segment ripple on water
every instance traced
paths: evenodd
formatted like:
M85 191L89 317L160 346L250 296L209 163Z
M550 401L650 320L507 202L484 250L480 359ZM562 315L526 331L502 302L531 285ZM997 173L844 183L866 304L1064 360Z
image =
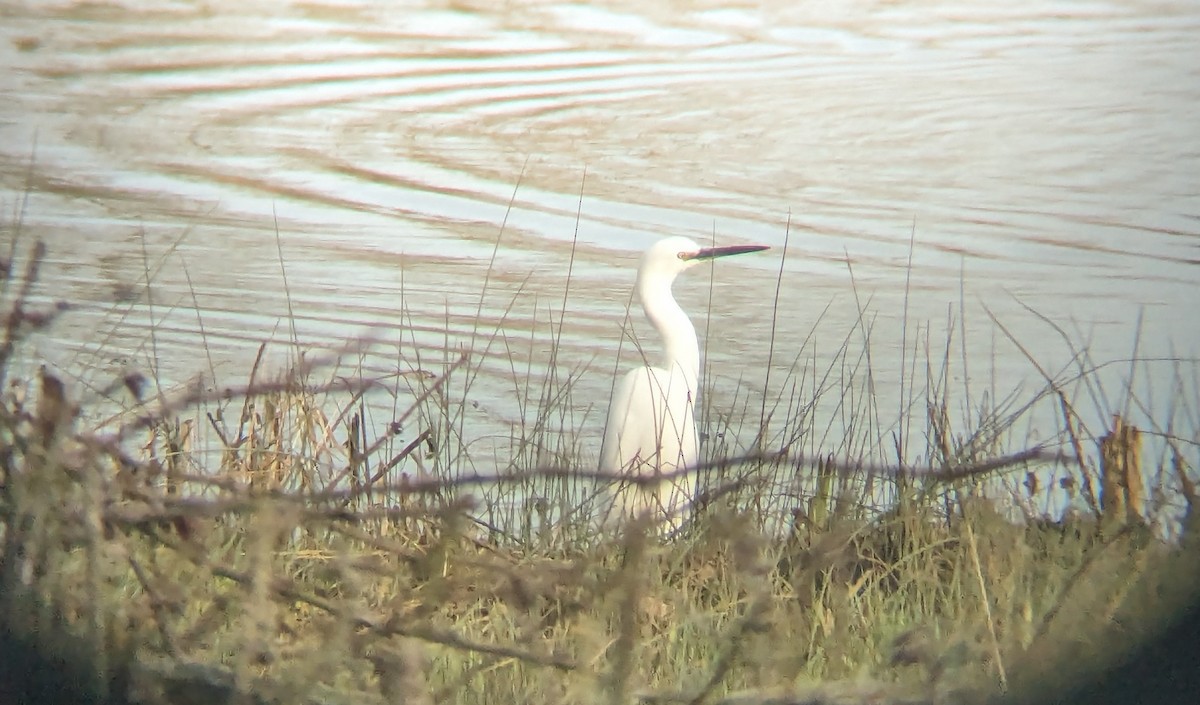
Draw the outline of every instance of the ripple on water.
M204 366L196 355L198 337L248 365L259 339L290 340L292 325L304 341L334 349L359 337L404 341L440 360L485 331L503 330L486 360L483 388L506 400L514 368L545 374L534 338L561 332L565 358L603 370L580 388L580 406L603 403L637 253L654 233L776 244L771 256L726 263L708 275L680 287L688 308L740 320L737 336L715 329L708 355L713 370L739 368L761 377L772 319L760 310L773 297L786 223L792 223L775 332L781 349L803 350L821 313L826 338L841 340L859 318L863 302L882 314L875 340L900 360L899 320L944 321L949 306L983 304L1049 358L1060 354L1026 305L1092 341L1097 359L1125 356L1139 315L1148 352L1193 351L1200 345L1193 322L1198 289L1200 126L1200 12L1191 4L927 2L767 3L753 8L610 1L585 5L514 2L471 12L363 1L281 8L272 3L16 5L1 31L5 79L0 85L0 176L14 195L30 182L29 226L58 249L56 292L82 304L40 349L64 365L107 359L96 341L148 351L153 327L165 377L182 380ZM972 309L981 353L1009 380L1029 377L1028 363L1018 351L996 352L985 314ZM152 268L153 312L134 292ZM396 355L385 348L364 367L385 372ZM559 332L547 313L563 303L572 311ZM576 256L569 288L564 269L573 250Z

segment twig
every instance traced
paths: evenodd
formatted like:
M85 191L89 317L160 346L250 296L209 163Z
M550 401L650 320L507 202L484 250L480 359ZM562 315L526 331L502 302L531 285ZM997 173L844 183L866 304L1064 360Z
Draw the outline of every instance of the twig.
M738 465L788 461L799 467L807 466L815 468L823 462L828 471L846 475L862 473L896 476L902 474L937 482L950 482L1028 463L1058 463L1075 462L1077 457L1037 446L1022 451L977 462L936 467L930 466L920 467L839 461L799 453L777 452L753 453L699 464L695 466L652 475L615 475L610 472L586 471L557 467L545 467L518 474L490 474L472 473L449 478L427 478L407 481L402 485L387 485L382 491L413 493L433 493L462 487L521 484L533 479L571 479L617 482L633 486L644 487L678 479L710 469ZM340 490L307 495L304 499L333 501L353 498L363 490Z
M1002 691L1008 691L1008 680L995 628L995 623L992 613L987 587L983 576L977 549L977 544L971 522L964 522L968 541L968 550L980 591L980 599L990 637L993 655L996 665Z
M510 658L537 665L552 667L564 671L574 670L577 666L572 659L560 654L543 654L500 644L491 644L472 641L450 630L424 625L400 624L396 619L378 620L359 613L353 613L328 599L300 590L293 581L280 577L274 577L269 582L270 592L286 600L305 603L338 618L350 621L356 628L368 630L382 637L397 635L415 638L462 650ZM145 532L154 540L167 547L175 550L194 564L207 570L215 576L233 581L244 587L249 587L254 583L251 574L211 561L201 548L193 544L173 539L158 532Z

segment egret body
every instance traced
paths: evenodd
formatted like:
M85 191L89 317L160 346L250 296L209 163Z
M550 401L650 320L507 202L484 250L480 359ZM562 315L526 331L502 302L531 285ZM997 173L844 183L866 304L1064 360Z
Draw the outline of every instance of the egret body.
M647 318L662 338L663 354L660 366L645 365L628 372L613 390L600 458L600 472L625 477L651 478L698 465L698 430L693 416L700 361L698 340L691 321L673 297L671 289L677 275L703 261L719 257L765 250L767 246L753 245L704 248L684 237L670 237L656 243L645 252L639 266L635 291ZM625 483L617 488L615 511L623 518L656 512L670 530L677 529L696 494L696 475L687 473L668 480L632 485Z

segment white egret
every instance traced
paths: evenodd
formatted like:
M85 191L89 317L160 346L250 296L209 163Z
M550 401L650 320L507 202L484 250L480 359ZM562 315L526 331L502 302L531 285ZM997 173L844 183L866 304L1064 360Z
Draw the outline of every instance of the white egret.
M600 458L599 472L622 476L654 477L698 464L698 435L693 413L699 370L699 347L694 326L672 295L671 287L678 274L703 261L726 256L766 250L767 246L749 245L703 248L685 237L670 237L656 243L644 253L638 269L636 292L648 319L663 339L662 366L644 366L630 371L613 390ZM666 520L664 528L678 530L686 510L696 494L696 475L688 474L664 482L618 487L614 507L620 519L655 511Z

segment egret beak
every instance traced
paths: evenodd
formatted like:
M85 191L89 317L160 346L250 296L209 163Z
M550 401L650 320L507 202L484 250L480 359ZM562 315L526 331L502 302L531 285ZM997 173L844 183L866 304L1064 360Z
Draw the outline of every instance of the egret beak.
M735 245L733 246L728 246L704 248L692 253L681 253L680 258L686 260L703 260L767 250L770 247L763 245Z

